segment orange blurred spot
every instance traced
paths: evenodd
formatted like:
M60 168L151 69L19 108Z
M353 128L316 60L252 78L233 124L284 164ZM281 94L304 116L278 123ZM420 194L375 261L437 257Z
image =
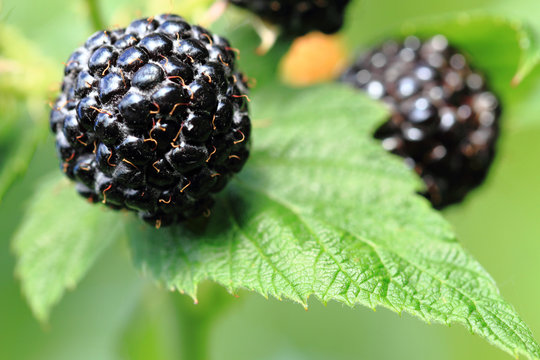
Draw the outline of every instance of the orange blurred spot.
M335 79L344 68L347 57L347 52L340 35L326 35L319 32L312 32L295 40L281 63L281 76L284 82L296 86L306 86Z

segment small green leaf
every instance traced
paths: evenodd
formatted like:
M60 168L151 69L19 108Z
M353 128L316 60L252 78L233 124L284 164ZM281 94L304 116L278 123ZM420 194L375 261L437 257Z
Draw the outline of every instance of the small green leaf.
M520 21L514 21L498 16L461 14L449 17L430 19L430 21L418 24L408 24L402 34L415 33L425 37L437 34L443 34L448 38L451 44L469 55L473 64L482 72L488 74L490 84L494 84L501 91L512 91L511 84L517 85L531 69L529 65L537 61L535 53L538 48L531 33ZM497 39L497 43L493 44L493 39Z
M55 86L59 89L59 82L61 74L61 63L56 64L48 57L41 52L37 44L27 39L16 29L7 25L0 24L0 92L4 96L8 96L22 99L34 97L39 99L45 108L46 102L45 98Z
M532 107L537 107L538 101L531 100L537 98L538 71L533 72L540 58L540 48L530 28L520 21L511 21L506 18L480 15L471 16L462 14L461 16L453 16L447 19L431 20L418 25L409 24L401 34L417 34L425 37L435 34L443 34L449 39L450 43L469 55L473 66L486 76L490 88L494 90L500 99L503 110L503 120L505 128L514 128L530 124L538 123L537 109ZM522 110L527 107L527 111Z
M468 13L456 13L420 19L412 19L402 23L395 24L394 27L367 40L357 33L361 31L360 24L350 29L346 34L352 45L358 36L360 40L354 45L362 47L377 41L382 37L400 37L410 35L419 35L425 38L438 34L443 34L449 39L451 44L469 55L474 65L489 77L491 83L495 83L496 88L501 92L509 92L513 90L511 84L517 85L534 67L538 60L537 56L540 48L528 26L522 22L505 18L501 16L490 15L484 12L470 12ZM497 38L497 42L492 41Z
M359 0L352 0L348 7L344 31L346 36L352 41L353 46L364 44L382 36L395 35L402 27L404 23L421 23L427 19L445 16L451 16L462 12L470 13L481 9L485 12L498 1L488 0L463 0L441 1L411 0L406 1L386 0L371 1Z
M133 221L128 226L135 264L172 289L196 296L199 282L209 279L221 284L233 293L242 288L253 290L265 296L291 299L307 307L309 297L313 296L324 302L336 300L351 306L361 304L372 308L383 306L400 313L406 311L428 322L460 323L509 353L527 355L534 359L540 359L540 349L529 330L510 305L502 299L492 278L459 244L446 221L422 198L415 194L421 183L403 164L401 160L386 153L369 135L386 114L381 108L358 93L336 86L327 86L299 92L277 87L258 93L253 100L255 125L253 154L246 167L219 198L208 222L157 230Z
M399 34L410 35L416 28L432 30L427 35L442 33L450 37L461 37L462 43L469 43L468 38L461 35L469 35L472 44L482 37L487 41L488 54L495 52L504 59L514 56L518 56L519 64L513 64L514 84L518 84L533 70L540 60L540 44L538 40L540 29L537 25L536 15L540 6L533 0L518 0L510 2L501 1L495 2L487 0L458 0L450 2L433 2L429 4L421 0L414 0L401 4L392 4L392 10L389 12L389 0L383 0L371 3L359 0L354 2L349 6L348 19L345 29L345 35L353 46L364 46L382 38ZM519 47L516 52L512 49L506 49L507 41L499 42L498 35L500 31L499 27L506 27L514 33L514 42ZM498 61L496 56L492 61ZM503 33L503 40L507 38ZM482 48L486 49L485 43Z
M347 12L347 20L343 32L351 48L362 50L387 38L406 36L416 32L426 36L443 33L458 47L469 54L475 67L486 75L502 100L505 128L513 128L538 126L538 119L540 88L539 84L540 74L538 63L540 59L540 28L537 18L540 7L540 2L533 0L500 1L482 0L459 0L438 2L434 1L414 0L398 3L393 0L381 0L372 2L353 0Z
M514 0L512 1L499 1L491 3L489 8L491 12L497 13L515 20L514 22L517 27L521 27L529 34L526 39L522 40L521 45L528 56L522 61L521 68L521 72L517 75L523 77L529 72L540 62L540 46L539 42L540 36L540 26L538 22L538 15L540 12L540 3L535 0Z
M37 50L37 46L22 36L16 29L0 24L0 202L8 189L27 169L36 147L48 132L48 108L45 100L53 83L52 76L56 73L54 65Z
M46 123L42 122L34 123L34 117L43 115L42 108L32 112L38 114L31 114L32 102L28 101L24 102L13 99L9 99L7 96L0 99L0 203L8 190L13 183L26 172L36 148L38 144L43 138L47 130ZM44 107L42 103L40 107Z
M37 146L38 140L35 133L29 131L17 135L21 135L18 144L3 144L0 148L1 153L0 158L0 204L4 196L13 183L26 172L31 160Z
M60 180L60 175L55 175L43 183L37 191L22 222L22 225L15 236L12 244L17 257L16 273L22 282L22 289L36 317L42 321L47 321L49 313L53 305L58 302L66 289L73 288L84 275L102 251L114 240L123 236L122 227L117 214L100 207L90 205L77 196L73 187L65 180Z

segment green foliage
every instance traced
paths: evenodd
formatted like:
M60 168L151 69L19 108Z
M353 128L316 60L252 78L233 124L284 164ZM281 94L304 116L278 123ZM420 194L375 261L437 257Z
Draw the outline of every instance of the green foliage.
M117 214L91 205L77 199L72 186L65 180L61 180L59 174L42 183L28 210L23 223L14 238L13 243L14 250L18 257L16 272L21 281L22 289L36 317L42 321L46 321L51 308L62 296L66 288L74 288L95 261L97 257L110 243L122 237L122 229Z
M467 54L471 58L474 65L484 73L489 75L489 84L497 90L504 97L514 89L510 86L512 82L517 85L536 63L536 56L528 50L537 49L533 36L523 24L510 21L504 18L482 15L454 17L456 16L431 19L423 23L405 27L403 34L416 34L422 37L427 37L437 33L445 35L451 44ZM493 46L493 39L497 39L497 46ZM524 44L530 44L525 49Z
M24 130L18 127L20 123L31 124L31 121L28 119L29 115L26 111L25 104L15 100L5 97L0 99L0 116L3 109L9 109L14 111L1 117L3 121L0 127L0 204L6 192L16 179L22 175L26 171L35 149L38 139L36 132L31 129Z
M524 23L509 20L505 18L481 15L474 16L463 16L456 18L433 20L420 25L407 27L407 31L402 33L414 33L425 37L435 33L444 34L452 44L468 54L476 68L481 70L485 75L490 85L496 92L504 107L503 126L517 128L531 124L535 112L530 112L529 116L515 116L522 106L529 95L531 84L537 83L535 76L529 76L538 63L539 46L531 29ZM495 47L493 39L497 39Z
M406 3L396 3L392 0L381 0L377 2L367 2L356 0L352 4L347 25L344 33L352 46L364 45L388 36L396 36L397 32L406 35L410 34L419 28L426 30L424 34L444 33L453 40L458 39L466 45L474 45L480 38L485 43L481 48L486 49L490 52L496 52L504 58L515 56L521 56L516 82L520 81L537 65L540 58L540 45L538 41L540 30L535 19L539 6L535 1L527 0L506 1L474 0L460 0L443 3L434 2L428 3L422 0L413 0ZM499 42L500 27L506 27L516 33L514 40L521 49L510 53L506 52L507 41ZM479 54L483 54L481 49L471 47ZM470 39L462 35L468 35L476 40Z
M540 37L540 26L537 20L538 14L540 11L540 3L534 0L518 0L510 2L500 1L493 3L489 10L494 13L501 14L511 19L513 19L516 26L524 26L531 34L531 41L524 41L521 45L525 50L529 59L529 60L522 63L524 70L531 70L540 60L540 48L538 44Z
M538 62L540 61L540 27L535 19L539 10L537 2L529 0L499 1L480 0L444 2L427 2L420 0L397 3L393 0L381 0L376 2L354 1L350 11L344 34L351 47L355 49L364 49L386 38L417 34L425 37L441 33L448 37L451 43L468 54L473 64L486 75L491 85L502 99L506 123L502 126L512 128L538 126L539 122L536 114L540 110L535 100L540 94Z
M43 137L47 130L47 124L45 116L46 103L45 99L53 72L50 62L37 51L34 46L11 27L0 25L0 116L2 120L0 124L0 203L7 189L26 171L38 143Z
M509 304L502 299L491 277L456 241L450 226L415 193L422 184L399 160L385 153L369 134L386 115L379 106L358 94L334 85L295 91L275 85L278 61L290 44L280 41L267 57L256 57L257 36L234 10L213 26L213 30L227 36L241 52L241 68L258 81L253 98L254 139L253 154L244 171L222 193L210 219L185 226L154 230L136 219L84 203L58 174L39 186L13 242L23 292L37 318L46 322L53 305L59 301L66 289L75 287L109 244L125 235L126 226L135 264L170 289L180 290L196 298L199 282L209 279L217 282L233 293L244 288L280 299L290 299L307 307L310 295L325 303L333 300L353 306L383 307L408 312L429 322L460 323L511 354L540 358L539 349L529 330ZM352 4L344 33L351 48L367 46L384 37L415 33L426 36L441 32L469 55L476 66L484 71L503 100L508 128L538 123L539 70L534 69L539 58L537 38L540 30L534 22L538 7L533 0L494 3L488 0L458 0L451 2L412 0L401 5L392 0L357 1ZM47 132L46 104L50 87L61 73L60 63L91 29L91 21L79 22L81 9L59 0L48 2L22 1L15 11L3 14L2 19L19 28L0 25L0 196L25 170L37 144ZM140 358L162 353L174 358L174 340L163 340L156 323L166 321L162 312L155 308L151 325L146 320L126 335L130 348L122 351L131 355L134 344L145 338L150 347L140 343ZM111 24L119 15L147 9L144 1L107 2L101 12ZM42 13L52 8L49 19L41 25ZM518 87L510 87L512 78L522 81ZM95 14L94 25L102 21ZM34 42L27 41L19 29Z
M385 114L359 94L333 86L327 86L292 95L286 89L274 88L262 93L253 101L260 106L253 111L257 118L268 119L269 126L258 129L254 136L258 144L247 168L220 199L209 222L192 228L180 227L158 230L147 227L143 231L132 222L128 227L136 264L162 281L166 287L196 296L198 282L208 279L218 282L234 293L241 287L281 299L288 298L307 306L308 297L312 295L324 302L335 300L351 305L384 306L399 312L407 311L425 320L446 323L459 322L512 354L524 353L533 358L540 358L540 350L529 331L509 305L502 300L492 279L458 244L448 226L419 196L414 195L418 182L401 163L389 155L372 140L369 133Z

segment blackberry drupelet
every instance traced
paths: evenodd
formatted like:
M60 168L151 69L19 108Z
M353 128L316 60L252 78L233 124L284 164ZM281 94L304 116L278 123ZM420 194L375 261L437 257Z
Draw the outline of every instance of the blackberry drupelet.
M248 157L251 126L246 99L247 86L243 75L235 70L235 52L226 39L212 34L201 27L188 24L183 18L175 15L162 15L152 18L135 20L125 29L97 32L72 54L66 64L62 90L51 112L50 125L56 136L56 145L63 172L76 183L76 188L81 195L93 202L100 201L113 209L127 209L137 212L141 218L157 227L164 226L208 213L213 202L212 194L223 189L232 175L241 170Z
M437 209L462 201L469 191L481 184L486 176L495 154L495 145L499 132L500 105L498 99L488 88L483 76L471 69L465 56L449 46L446 38L440 34L424 42L413 36L406 38L403 43L390 41L364 55L344 73L341 80L366 91L372 98L381 99L391 107L392 117L375 131L374 137L382 140L382 144L385 149L405 158L407 164L421 176L426 184L427 190L424 194Z
M289 35L298 36L317 30L329 34L337 32L343 25L345 9L350 0L228 0L233 4L247 9L253 12L265 20L283 27L285 33Z

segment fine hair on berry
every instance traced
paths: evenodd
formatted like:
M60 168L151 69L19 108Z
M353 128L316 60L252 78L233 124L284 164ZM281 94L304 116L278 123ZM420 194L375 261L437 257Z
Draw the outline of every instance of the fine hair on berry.
M426 185L426 190L423 194L429 199L435 208L441 208L462 201L469 192L483 182L494 158L496 141L499 134L500 103L496 96L489 88L485 77L470 66L467 57L451 46L445 36L437 35L425 41L413 36L407 37L403 42L389 41L363 55L343 75L341 80L365 91L370 97L384 101L391 108L391 118L376 130L374 136L382 141L382 146L387 150L405 158L406 163L422 177Z
M251 124L248 113L246 77L235 69L236 53L227 40L199 26L191 25L180 16L167 14L135 20L125 28L95 33L80 47L73 52L66 63L61 92L51 111L50 124L56 138L56 146L61 169L67 177L75 181L77 191L91 202L101 202L114 209L127 209L138 213L142 219L158 227L209 214L214 200L212 194L223 189L233 174L241 170L249 155Z

